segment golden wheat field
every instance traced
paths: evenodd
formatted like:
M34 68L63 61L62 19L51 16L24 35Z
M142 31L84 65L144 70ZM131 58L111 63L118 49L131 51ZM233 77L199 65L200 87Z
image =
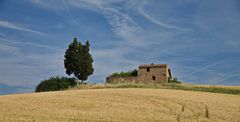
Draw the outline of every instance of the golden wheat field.
M124 88L122 89L95 89L73 90L39 93L26 94L6 95L0 96L0 121L7 122L23 121L26 122L43 122L47 121L52 122L56 121L65 122L79 122L83 121L92 122L129 122L127 121L136 122L142 121L149 122L153 121L174 122L202 122L206 121L217 122L240 122L240 95L234 95L214 93L178 90L158 89L152 89Z

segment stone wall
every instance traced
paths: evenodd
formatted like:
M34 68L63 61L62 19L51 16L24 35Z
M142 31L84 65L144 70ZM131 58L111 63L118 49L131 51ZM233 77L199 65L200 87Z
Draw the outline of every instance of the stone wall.
M170 77L169 73L168 66L167 64L159 64L157 65L152 64L148 65L140 65L138 71L138 76L110 76L106 78L107 83L140 83L157 83L164 84L168 82L168 77Z
M110 76L106 78L106 82L109 83L137 83L138 81L138 76L123 76L125 77L117 76Z
M164 67L150 67L148 72L147 70L147 66L145 69L145 67L143 68L139 68L138 75L139 79L138 77L139 82L148 83L166 83L168 78L167 79L167 75L168 71L166 69L168 68ZM152 78L155 77L155 80Z

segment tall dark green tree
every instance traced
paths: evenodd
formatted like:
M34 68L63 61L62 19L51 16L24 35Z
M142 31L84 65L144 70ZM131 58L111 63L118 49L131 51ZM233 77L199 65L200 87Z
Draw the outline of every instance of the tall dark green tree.
M79 43L77 40L77 38L74 38L73 42L71 43L65 53L64 65L66 70L66 73L69 75L74 74L74 75L77 79L81 80L81 83L83 83L83 81L87 80L89 76L93 74L94 70L92 65L93 61L93 59L89 51L90 51L90 44L88 40L85 45L82 45L80 41Z

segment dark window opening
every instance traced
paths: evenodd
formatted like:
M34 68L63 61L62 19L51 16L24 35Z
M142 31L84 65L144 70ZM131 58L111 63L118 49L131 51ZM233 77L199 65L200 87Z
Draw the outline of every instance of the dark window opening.
M156 80L156 77L154 76L152 76L152 80Z
M150 70L150 68L147 68L147 72L151 71Z

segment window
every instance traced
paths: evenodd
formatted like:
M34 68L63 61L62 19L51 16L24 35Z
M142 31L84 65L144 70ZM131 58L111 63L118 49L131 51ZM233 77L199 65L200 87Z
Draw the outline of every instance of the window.
M156 77L154 76L152 76L152 80L156 80Z
M149 66L147 69L147 72L151 71L150 70Z

